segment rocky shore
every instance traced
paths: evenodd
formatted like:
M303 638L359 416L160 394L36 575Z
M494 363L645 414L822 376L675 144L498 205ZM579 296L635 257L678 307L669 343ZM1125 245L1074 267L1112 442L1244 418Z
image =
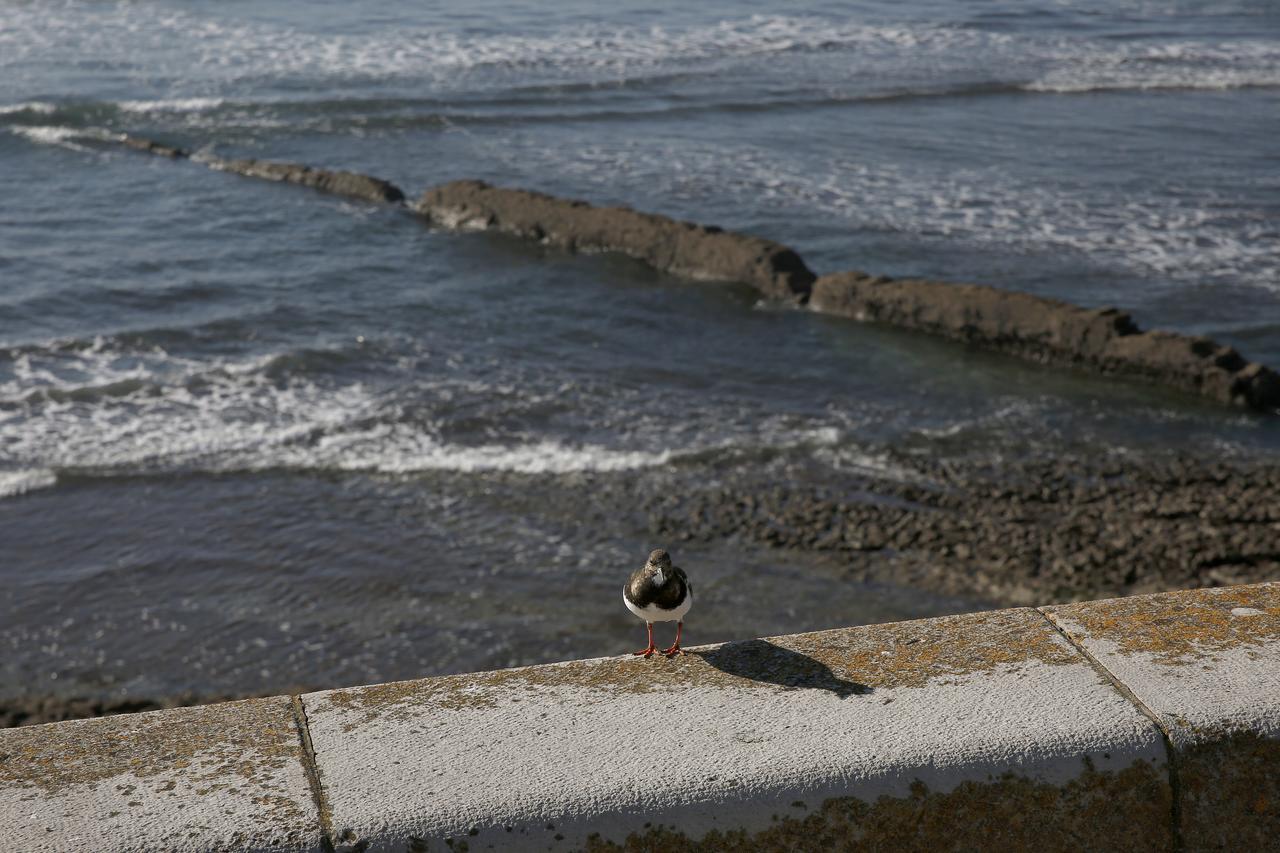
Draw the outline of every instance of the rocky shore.
M718 543L745 543L776 553L777 562L787 563L789 554L822 555L852 583L869 581L911 587L1002 606L1055 603L1187 588L1210 587L1280 579L1280 461L1216 461L1181 454L1146 458L1065 453L1017 462L929 457L890 452L893 477L866 472L810 476L766 470L719 471L655 469L624 475L572 475L551 486L545 501L573 514L587 530L633 524L635 537L676 548L715 548ZM0 702L0 727L210 702L242 696L186 695L105 700L36 697Z
M784 552L828 552L845 566L851 578L878 580L982 599L1001 605L1040 604L1280 579L1280 463L1255 464L1216 462L1181 456L1151 460L1065 456L990 464L894 455L891 463L907 476L893 479L852 478L844 482L773 484L734 479L715 488L672 493L645 503L650 531L659 539L708 541L735 536Z

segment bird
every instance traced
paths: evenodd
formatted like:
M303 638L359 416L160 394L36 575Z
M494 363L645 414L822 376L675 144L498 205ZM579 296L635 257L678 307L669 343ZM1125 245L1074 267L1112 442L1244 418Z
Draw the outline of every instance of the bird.
M645 565L634 572L624 587L624 603L628 610L646 622L648 633L648 646L631 654L648 658L657 650L653 636L653 623L659 621L677 621L677 630L674 644L660 653L669 657L684 653L680 646L683 618L693 604L693 589L684 571L673 565L668 551L656 549L650 553Z

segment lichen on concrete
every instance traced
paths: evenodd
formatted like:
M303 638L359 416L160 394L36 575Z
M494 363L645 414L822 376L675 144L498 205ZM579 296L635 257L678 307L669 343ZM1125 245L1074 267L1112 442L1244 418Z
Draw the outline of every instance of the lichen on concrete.
M1266 850L1280 848L1280 739L1262 737L1255 732L1238 731L1211 741L1184 747L1179 754L1179 786L1184 840L1187 850Z
M1143 654L1151 656L1154 662L1168 666L1179 666L1210 659L1224 652L1241 649L1257 654L1266 643L1280 640L1280 584L1272 583L1123 598L1043 608L1043 612L1062 625L1074 639L1096 638L1113 644L1119 653L1126 655Z
M274 839L282 849L307 847L313 839L314 814L302 778L300 740L291 715L288 696L11 729L0 732L0 800L14 805L0 810L0 827L11 833L30 830L34 822L52 823L70 835L80 820L92 825L111 819L102 806L108 804L121 826L144 818L150 824L167 826L166 837L197 830L215 838L230 832L248 833L244 839Z
M1158 719L1174 750L1182 836L1187 850L1216 849L1262 850L1280 847L1280 582L1227 588L1195 590L1048 608L1044 611L1116 677Z
M1010 773L986 782L968 781L945 793L932 791L921 782L914 783L908 797L881 797L869 803L854 797L830 798L811 807L803 802L773 816L773 826L761 831L714 831L695 839L678 830L660 826L616 840L594 835L585 847L588 853L748 853L755 851L928 851L939 850L1064 851L1162 851L1171 849L1170 794L1161 769L1141 760L1118 772L1098 771L1085 764L1079 778L1064 785L1048 784Z

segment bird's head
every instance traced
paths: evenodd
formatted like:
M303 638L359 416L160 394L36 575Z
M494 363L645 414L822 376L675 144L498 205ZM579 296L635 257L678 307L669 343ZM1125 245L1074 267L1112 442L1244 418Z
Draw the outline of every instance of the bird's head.
M654 582L660 586L664 585L672 565L670 556L664 549L654 549L648 557L647 565L654 571Z

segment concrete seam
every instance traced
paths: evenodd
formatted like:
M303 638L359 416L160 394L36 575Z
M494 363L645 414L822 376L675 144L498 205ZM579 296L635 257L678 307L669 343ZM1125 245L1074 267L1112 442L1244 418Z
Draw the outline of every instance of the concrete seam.
M332 814L323 787L312 741L309 730L309 724L301 695L291 695L291 703L302 747L302 762L316 808L321 837L321 845L324 853L335 853L332 828Z
M1148 706L1095 656L1073 638L1041 607L1035 609L1059 635L1063 637L1115 690L1151 721L1160 735L1165 748L1171 795L1171 826L1172 848L1175 853L1181 853L1185 850L1182 835L1182 817L1180 777L1176 752L1169 732L1157 714Z

